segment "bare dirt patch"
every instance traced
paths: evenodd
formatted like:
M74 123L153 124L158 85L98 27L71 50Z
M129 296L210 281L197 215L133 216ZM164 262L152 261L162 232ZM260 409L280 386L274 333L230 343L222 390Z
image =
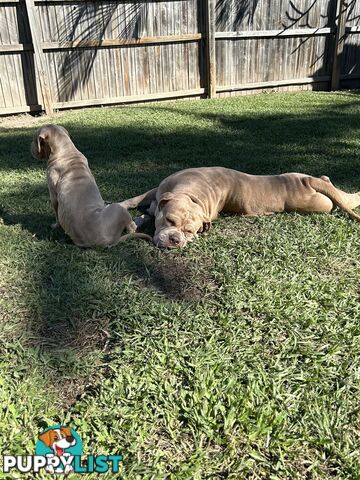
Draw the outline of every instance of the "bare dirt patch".
M205 298L216 290L218 286L211 272L211 259L206 257L202 257L200 262L182 257L165 256L163 259L155 261L150 266L149 271L150 275L146 283L152 286L170 299L190 301L199 300Z
M62 117L66 112L58 112L50 117L41 114L33 116L27 113L8 116L0 117L0 130L8 130L14 128L20 128L35 127L47 123L56 123L58 119Z

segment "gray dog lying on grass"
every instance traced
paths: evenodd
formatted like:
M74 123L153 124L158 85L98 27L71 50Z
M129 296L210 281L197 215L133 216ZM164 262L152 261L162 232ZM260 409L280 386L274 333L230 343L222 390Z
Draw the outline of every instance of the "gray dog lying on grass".
M150 236L140 233L134 233L136 226L127 210L117 203L106 205L102 197L88 165L88 161L81 152L77 150L65 128L54 125L45 125L36 131L31 147L32 154L35 158L48 160L47 175L50 197L56 218L56 223L53 227L60 225L76 245L83 247L106 246L113 246L122 241L132 238L140 238L148 240L152 240ZM124 230L132 233L121 236Z
M360 216L351 210L360 204L360 193L349 194L334 187L327 176L317 178L298 173L289 173L271 176L256 176L221 167L204 167L184 170L176 173L163 180L158 187L141 195L125 201L119 204L126 208L135 208L139 206L150 206L149 211L150 215L155 215L155 228L154 243L161 248L171 248L182 247L202 232L209 229L212 221L222 212L252 216L273 214L278 212L329 213L336 207L342 208L353 219L360 221Z

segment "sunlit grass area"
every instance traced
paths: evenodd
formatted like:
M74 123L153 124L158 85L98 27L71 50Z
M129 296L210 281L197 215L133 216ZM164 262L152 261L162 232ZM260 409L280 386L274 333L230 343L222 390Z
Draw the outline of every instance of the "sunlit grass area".
M360 226L339 211L329 215L284 214L258 218L220 217L209 233L180 251L160 251L146 242L134 240L111 249L79 249L60 231L49 228L54 220L46 184L45 164L30 157L30 141L36 127L50 121L67 127L76 145L86 156L105 200L119 201L152 188L171 173L186 167L220 165L255 174L272 174L293 171L329 176L335 185L350 192L360 190L360 102L358 92L268 94L211 101L162 103L122 108L91 109L64 113L48 118L0 123L0 374L0 438L3 454L33 454L38 433L45 427L62 422L71 425L83 439L85 454L123 454L122 473L108 478L141 479L355 479L360 478L360 261Z

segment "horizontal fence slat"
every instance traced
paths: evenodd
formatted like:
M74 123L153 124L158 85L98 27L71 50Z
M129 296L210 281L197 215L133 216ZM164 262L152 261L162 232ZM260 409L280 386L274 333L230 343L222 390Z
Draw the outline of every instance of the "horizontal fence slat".
M355 80L360 79L360 74L344 74L340 75L340 80Z
M325 76L317 77L312 77L293 79L281 80L260 82L252 83L248 83L236 85L220 86L217 87L217 92L227 92L245 90L249 90L265 88L277 87L281 86L302 85L317 83L328 82L330 79L330 75Z
M120 3L118 4L124 3L128 4L129 3L142 3L138 1L140 0L34 0L36 5L37 4L55 4L53 3L62 4L69 4L88 3L92 2L101 3ZM165 3L169 1L169 0L146 0L146 3ZM186 0L176 0L177 1L186 2ZM6 1L11 1L9 0L3 0Z
M89 40L81 40L58 42L42 42L42 48L45 50L58 50L63 49L86 48L114 47L121 46L134 46L138 45L161 44L199 41L205 36L199 33L200 34L194 34L174 35L155 37L150 37L119 39Z
M38 112L42 110L42 106L40 105L33 105L29 106L27 105L21 105L23 106L5 107L1 107L0 110L0 114L3 115L10 115L22 113Z
M116 104L142 102L154 100L159 100L179 98L203 95L205 91L204 87L199 89L195 89L182 91L165 92L150 94L125 96L123 97L112 98L92 99L75 101L61 102L54 103L54 109L72 108L86 106L94 106L110 104Z
M9 45L0 45L0 53L9 53L27 51L33 51L33 47L32 44L13 44Z
M333 33L332 29L327 27L325 28L306 28L300 29L266 30L262 30L230 32L216 32L215 37L217 39L243 39L275 37L299 37L306 36L327 35Z
M155 37L144 37L137 39L115 39L93 40L66 41L64 42L42 42L41 46L43 50L56 50L82 48L86 48L115 47L119 46L123 47L141 45L162 44L184 42L192 42L201 40L206 36L202 34L185 34L183 35L179 35ZM33 47L32 44L12 44L8 45L0 45L0 53L8 53L26 51L33 51Z

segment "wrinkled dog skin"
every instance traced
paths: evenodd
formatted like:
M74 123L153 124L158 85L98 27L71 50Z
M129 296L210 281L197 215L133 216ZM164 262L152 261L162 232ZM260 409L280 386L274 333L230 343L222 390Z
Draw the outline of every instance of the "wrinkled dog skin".
M329 213L336 207L342 208L353 219L360 221L360 216L351 210L360 204L360 193L350 194L342 191L333 186L328 177L317 178L298 173L288 173L280 175L259 176L246 174L238 171L221 167L203 167L189 169L178 172L164 179L157 188L121 203L126 208L133 208L150 205L149 213L155 216L156 229L153 241L159 248L176 248L185 246L187 242L195 239L198 234L209 229L212 221L222 212L249 216L266 215L275 213L296 211L302 213Z
M35 158L47 160L47 178L51 202L56 218L56 226L60 225L76 245L83 247L106 246L114 246L120 241L135 237L151 240L151 237L144 234L133 233L137 229L128 211L117 203L106 205L102 198L85 156L75 147L66 129L56 125L46 125L36 130L31 146L31 153ZM124 230L132 233L121 236Z

